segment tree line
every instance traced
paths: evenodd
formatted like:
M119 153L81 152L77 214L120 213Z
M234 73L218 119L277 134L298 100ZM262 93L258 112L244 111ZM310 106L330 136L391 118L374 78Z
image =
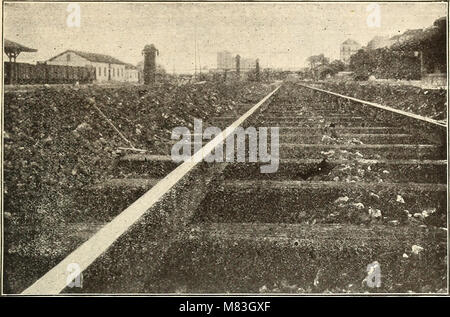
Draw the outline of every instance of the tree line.
M431 27L425 29L411 30L407 31L401 35L395 36L389 39L391 42L389 46L375 49L363 48L358 51L350 57L350 61L348 65L344 64L342 61L336 60L330 63L329 59L322 54L311 56L307 59L310 68L305 72L304 76L316 79L323 79L338 72L346 70L354 73L354 78L358 80L367 80L371 75L377 78L392 79L402 79L413 80L420 79L425 73L446 72L446 49L447 45L446 30L447 19L444 17L435 21Z

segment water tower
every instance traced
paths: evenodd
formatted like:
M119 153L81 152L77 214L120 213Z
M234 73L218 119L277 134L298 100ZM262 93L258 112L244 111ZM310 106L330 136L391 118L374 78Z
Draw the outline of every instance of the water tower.
M156 75L156 58L159 54L159 50L152 44L145 46L142 52L144 56L144 70L143 68L144 76L144 84L148 85L151 84L155 83Z

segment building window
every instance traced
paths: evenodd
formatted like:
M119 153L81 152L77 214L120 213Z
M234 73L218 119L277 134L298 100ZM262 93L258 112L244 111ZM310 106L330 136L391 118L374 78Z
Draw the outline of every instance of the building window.
M66 57L67 62L70 62L70 58L71 58L70 54L67 54Z
M101 66L100 68L99 66L98 71L99 76L101 76Z
M113 69L112 76L115 77L115 69L113 67L112 71Z

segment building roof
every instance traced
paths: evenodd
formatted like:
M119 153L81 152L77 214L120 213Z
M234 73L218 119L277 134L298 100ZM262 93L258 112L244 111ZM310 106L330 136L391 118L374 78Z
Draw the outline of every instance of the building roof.
M343 45L359 45L357 46L361 45L357 42L349 38L350 39L348 39L341 44Z
M127 63L125 65L125 69L136 69L137 71L137 67L131 64Z
M49 59L48 61L51 61L56 58L62 55L70 52L75 54L92 62L104 63L111 64L121 64L125 65L127 64L111 56L107 55L94 53L78 51L76 50L67 50Z
M33 52L37 52L37 49L29 48L18 43L5 39L4 40L4 49L6 53L11 52Z

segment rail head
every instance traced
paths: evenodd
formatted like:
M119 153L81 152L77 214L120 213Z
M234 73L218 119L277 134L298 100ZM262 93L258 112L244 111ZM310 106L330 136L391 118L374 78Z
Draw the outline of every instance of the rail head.
M372 102L367 101L344 95L330 91L315 87L299 83L300 86L310 89L339 97L359 103L367 105L388 111L402 115L407 117L425 122L441 127L446 128L448 124L438 120L437 120L423 116L412 113L398 109Z

